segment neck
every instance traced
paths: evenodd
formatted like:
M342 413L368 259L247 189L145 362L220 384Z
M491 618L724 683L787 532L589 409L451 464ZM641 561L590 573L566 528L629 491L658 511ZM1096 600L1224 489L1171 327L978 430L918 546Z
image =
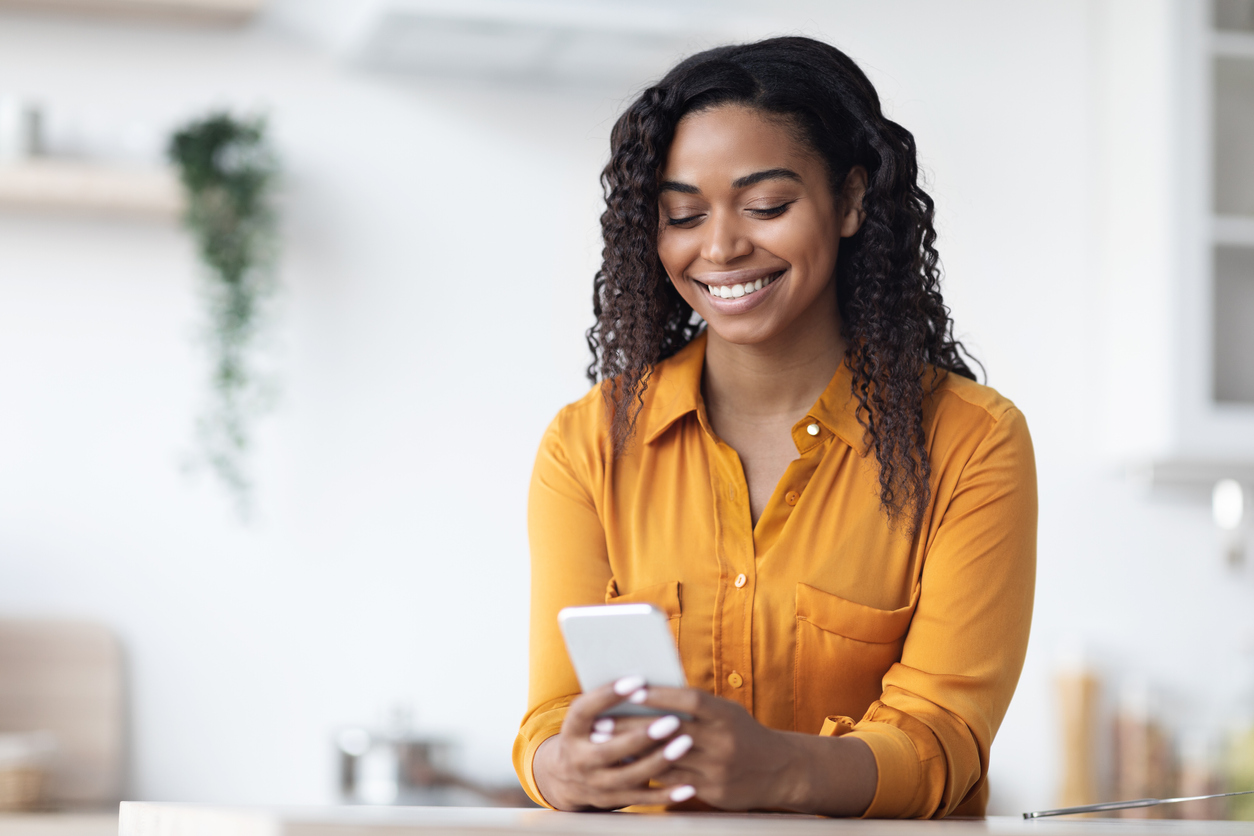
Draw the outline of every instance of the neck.
M768 341L743 345L727 342L711 329L708 333L703 378L703 390L708 409L713 412L737 414L749 419L794 421L804 415L827 387L844 358L847 343L840 332L840 322L833 297L830 306L816 303L807 319Z

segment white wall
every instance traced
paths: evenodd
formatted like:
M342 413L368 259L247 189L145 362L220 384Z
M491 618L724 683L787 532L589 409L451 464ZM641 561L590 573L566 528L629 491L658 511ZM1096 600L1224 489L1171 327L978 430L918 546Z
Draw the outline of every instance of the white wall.
M358 71L281 28L301 6L287 3L276 18L239 34L0 15L0 86L37 97L54 109L129 124L141 139L215 105L267 108L285 165L283 292L275 351L285 395L264 428L258 455L261 519L241 527L212 481L180 474L203 384L195 263L186 236L172 225L0 214L0 613L88 615L114 626L128 648L134 709L131 798L310 803L334 797L330 733L337 724L375 720L395 701L412 701L421 726L460 738L467 768L486 778L509 778L509 749L525 697L527 574L524 494L537 438L556 408L581 394L590 277L597 260L598 173L624 90L529 89L389 77ZM992 756L994 806L1009 813L1051 804L1056 760L1049 674L1057 646L1071 635L1170 688L1195 714L1214 715L1245 686L1228 672L1253 633L1249 582L1235 583L1214 558L1207 510L1199 501L1144 498L1099 450L1103 332L1097 253L1097 23L1083 0L828 3L793 1L777 7L778 29L825 37L850 52L877 82L889 113L915 132L938 205L947 294L961 334L989 370L989 381L1025 410L1036 441L1042 500L1037 612L1027 669Z

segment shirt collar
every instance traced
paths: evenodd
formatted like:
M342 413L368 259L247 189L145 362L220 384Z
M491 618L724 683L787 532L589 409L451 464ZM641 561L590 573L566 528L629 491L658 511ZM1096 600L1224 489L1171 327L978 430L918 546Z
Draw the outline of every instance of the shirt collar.
M651 443L661 436L679 419L692 412L704 416L704 404L701 392L701 383L707 337L704 329L688 345L656 367L648 384L653 391L641 413L641 429L645 444ZM869 449L864 428L857 419L857 399L853 396L851 371L846 360L839 367L826 388L798 425L804 426L817 421L825 430L838 437L864 457Z

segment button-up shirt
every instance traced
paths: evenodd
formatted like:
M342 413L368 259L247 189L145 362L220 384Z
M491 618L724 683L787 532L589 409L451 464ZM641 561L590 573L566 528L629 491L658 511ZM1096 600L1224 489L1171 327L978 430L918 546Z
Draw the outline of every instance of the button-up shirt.
M580 691L558 628L557 612L565 606L650 601L669 615L689 685L737 702L768 728L861 738L871 748L878 770L877 790L866 815L923 817L983 812L990 746L1016 686L1026 650L1033 602L1037 501L1034 456L1025 420L1013 404L992 389L953 374L944 375L923 408L932 497L915 531L903 520L892 524L880 504L878 465L858 419L850 369L843 363L813 407L790 430L797 452L755 524L740 458L711 428L701 394L705 334L654 369L628 450L614 457L606 411L599 389L561 410L541 441L530 490L529 527L532 567L529 705L514 747L514 763L526 791L542 804L530 766L537 746L560 730L566 707Z

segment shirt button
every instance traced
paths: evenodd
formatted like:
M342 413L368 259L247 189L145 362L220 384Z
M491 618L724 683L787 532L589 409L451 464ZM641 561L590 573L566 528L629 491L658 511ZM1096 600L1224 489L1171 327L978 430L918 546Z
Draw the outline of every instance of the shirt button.
M742 573L736 577L735 581L735 585L738 589L744 586L747 580L746 575Z
M820 431L820 426L816 423L810 423L806 429L807 433L811 436L815 436L819 435Z
M786 494L785 499L786 503L791 506L795 506L799 500L800 494L795 491L790 491Z
M731 686L735 688L740 688L744 683L743 677L738 672L733 672L728 676L728 681Z

